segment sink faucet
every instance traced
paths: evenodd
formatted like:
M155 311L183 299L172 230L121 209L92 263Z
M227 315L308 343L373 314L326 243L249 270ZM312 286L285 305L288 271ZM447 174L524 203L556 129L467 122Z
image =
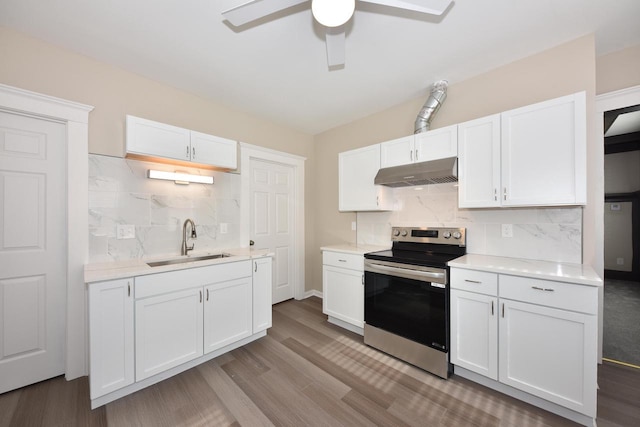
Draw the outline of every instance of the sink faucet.
M181 251L181 255L188 255L188 251L193 250L195 245L187 246L187 225L190 224L191 228L191 235L190 237L194 239L197 238L196 229L195 223L190 219L186 219L183 225L183 237Z

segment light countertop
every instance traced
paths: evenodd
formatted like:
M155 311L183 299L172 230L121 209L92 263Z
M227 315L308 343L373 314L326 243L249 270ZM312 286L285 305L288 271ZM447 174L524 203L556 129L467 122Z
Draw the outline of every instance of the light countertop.
M328 251L360 255L364 255L365 253L385 250L389 249L389 246L363 245L343 243L343 244L330 245L321 247L321 251Z
M183 256L150 257L148 258L86 264L84 268L84 281L88 284L96 282L132 277L204 266L235 262L274 255L267 250L253 250L248 248L243 249L226 250L218 252L196 252L190 253L188 257L196 257L223 253L227 253L233 256L222 258L187 262L162 266L152 267L146 264L149 262L174 259L187 258Z
M467 254L459 258L453 260L448 263L450 267L522 276L546 280L558 281L593 286L602 286L602 280L590 266L581 264L563 263L504 257L473 254Z

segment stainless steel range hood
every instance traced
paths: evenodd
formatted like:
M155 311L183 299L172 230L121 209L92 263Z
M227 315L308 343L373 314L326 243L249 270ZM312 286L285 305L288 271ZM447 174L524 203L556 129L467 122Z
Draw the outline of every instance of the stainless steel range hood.
M380 169L374 180L374 184L392 187L399 187L425 185L454 182L457 182L457 157L446 158Z

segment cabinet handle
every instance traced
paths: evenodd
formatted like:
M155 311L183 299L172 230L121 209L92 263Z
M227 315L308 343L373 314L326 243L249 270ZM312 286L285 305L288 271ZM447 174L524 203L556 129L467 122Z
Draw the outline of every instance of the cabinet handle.
M413 150L410 150L410 160L413 161Z
M507 198L507 190L505 186L503 189L503 198L506 202Z
M340 259L337 261L342 262L347 262L347 261L343 259Z
M554 289L550 288L543 288L535 286L532 286L532 289L544 291L551 292L555 291Z
M494 188L494 201L497 201L497 188Z
M192 160L196 158L196 151L194 146L191 151L192 153Z
M465 282L473 283L475 284L479 284L483 282L480 281L465 279Z
M504 319L505 315L505 305L503 302L502 307L502 316Z
M419 153L417 148L415 151L415 160L418 161L419 159Z
M200 299L200 303L202 303L202 296L203 298L202 290L199 291Z
M493 317L494 313L494 301L491 301L491 314Z
M365 277L363 273L362 278L362 285L366 284L365 283Z
M209 289L207 289L206 292L206 301L209 301Z
M258 262L254 261L254 272L257 272L257 263Z
M131 295L131 285L129 281L128 283L128 287L127 285L128 291L128 297L132 296Z
M377 196L376 199L376 205L379 206L379 196Z
M190 157L190 147L188 146L186 146L186 158L189 159Z

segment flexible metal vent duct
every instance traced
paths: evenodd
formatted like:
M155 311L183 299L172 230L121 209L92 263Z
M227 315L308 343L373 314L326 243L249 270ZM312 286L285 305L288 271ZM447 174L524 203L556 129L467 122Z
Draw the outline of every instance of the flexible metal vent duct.
M431 90L431 94L424 104L415 121L414 130L414 134L425 132L429 130L430 124L433 117L435 115L446 98L447 93L446 92L448 84L448 80L441 80L434 83Z

